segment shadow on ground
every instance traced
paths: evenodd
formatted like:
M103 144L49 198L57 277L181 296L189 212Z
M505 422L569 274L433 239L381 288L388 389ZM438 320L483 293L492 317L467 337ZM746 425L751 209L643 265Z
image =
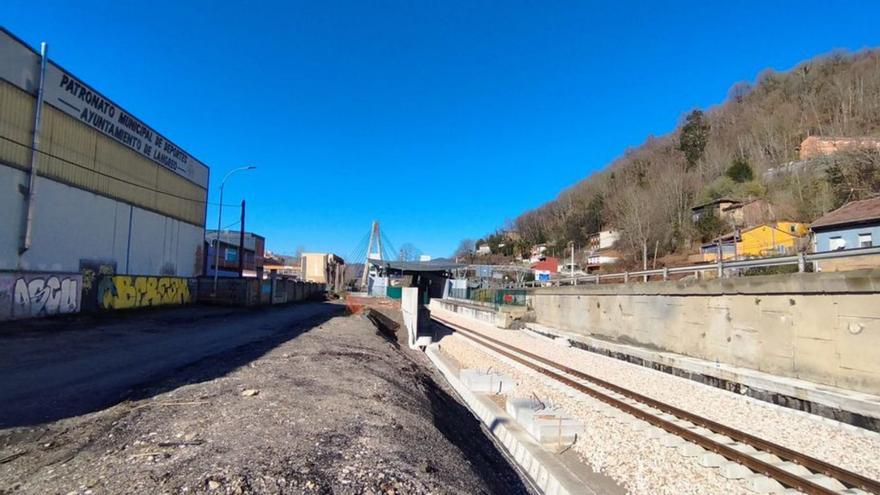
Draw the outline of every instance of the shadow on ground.
M0 428L29 426L94 412L127 399L143 399L169 390L183 384L209 380L223 375L258 358L280 344L292 339L334 317L344 315L347 309L342 305L327 303L310 303L290 306L251 309L192 307L132 312L105 317L63 318L0 326ZM149 387L165 380L160 388ZM197 374L187 373L197 368Z

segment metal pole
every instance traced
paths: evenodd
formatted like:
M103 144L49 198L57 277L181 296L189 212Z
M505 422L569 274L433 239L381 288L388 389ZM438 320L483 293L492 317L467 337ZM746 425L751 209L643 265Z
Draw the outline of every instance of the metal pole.
M244 250L245 228L245 200L242 200L241 205L240 233L239 240L239 277L243 277L244 267ZM255 263L256 261L256 249L255 251Z
M231 171L226 174L221 182L220 191L220 203L218 207L218 224L216 236L214 274L212 297L216 296L218 284L219 266L219 255L220 237L222 225L221 221L222 217L223 199L223 193L226 180L233 174L239 171L246 170L251 170L256 168L256 166L251 165L238 168Z
M26 196L25 215L25 221L24 230L19 249L19 256L30 248L32 242L33 228L33 220L35 197L35 191L38 161L38 151L40 138L42 113L44 95L45 77L47 65L47 56L48 46L44 41L41 45L41 53L40 72L37 95L34 120L34 129L31 146L31 155L28 185Z
M226 178L224 178L220 187L220 203L218 207L218 220L217 229L215 237L215 244L214 275L212 296L216 296L218 284L219 266L220 234L221 236L221 224L223 201L223 191Z

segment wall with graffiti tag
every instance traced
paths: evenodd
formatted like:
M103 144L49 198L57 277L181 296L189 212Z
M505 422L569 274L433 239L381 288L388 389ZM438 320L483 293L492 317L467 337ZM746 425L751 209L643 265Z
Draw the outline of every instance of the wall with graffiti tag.
M105 310L124 309L166 305L178 305L191 303L193 300L187 278L175 277L113 275L99 277L96 296L98 308Z
M81 274L41 272L0 272L0 321L8 320L78 313L81 307L81 296L82 278Z

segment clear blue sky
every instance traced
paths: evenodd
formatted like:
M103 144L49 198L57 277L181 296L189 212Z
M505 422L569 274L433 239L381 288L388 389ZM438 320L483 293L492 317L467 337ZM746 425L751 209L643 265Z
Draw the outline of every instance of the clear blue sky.
M217 180L233 167L254 163L259 169L235 176L227 183L225 203L248 200L248 228L267 237L269 250L292 252L297 246L348 255L377 218L395 245L409 242L436 257L450 254L462 237L480 237L526 209L536 207L644 139L671 131L685 111L722 102L732 83L753 79L764 68L786 69L807 58L839 48L856 49L880 45L880 2L743 1L734 3L674 1L648 6L638 2L397 1L237 3L217 1L86 2L5 0L0 23L33 46L49 41L51 57L212 167L211 201L217 201ZM224 209L224 224L234 222L238 212ZM208 209L208 224L216 225L216 208Z

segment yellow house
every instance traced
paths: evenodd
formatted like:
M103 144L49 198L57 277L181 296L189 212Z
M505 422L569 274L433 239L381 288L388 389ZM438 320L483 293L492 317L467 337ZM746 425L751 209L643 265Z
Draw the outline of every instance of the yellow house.
M800 222L781 221L777 222L766 223L722 236L702 246L703 261L714 262L720 247L723 260L760 257L789 254L796 252L799 241L809 233L809 225Z

